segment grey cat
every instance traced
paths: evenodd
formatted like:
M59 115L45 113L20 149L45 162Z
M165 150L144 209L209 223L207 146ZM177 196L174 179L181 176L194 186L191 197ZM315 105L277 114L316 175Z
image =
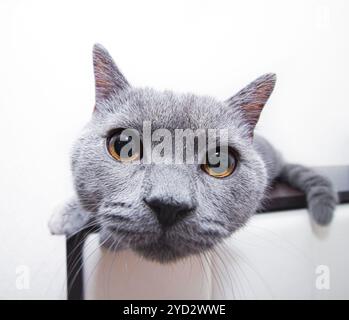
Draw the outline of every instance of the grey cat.
M273 74L263 75L226 101L219 101L211 97L188 94L176 94L170 91L159 92L152 89L133 88L121 73L106 50L100 45L94 45L93 58L96 89L96 103L92 118L73 147L72 166L76 196L50 219L51 233L71 235L88 225L97 226L103 244L114 250L129 248L149 259L161 262L169 262L210 249L244 225L262 205L267 196L268 187L277 179L285 182L305 192L311 216L316 223L326 226L331 221L337 200L335 191L328 180L314 171L301 165L285 163L279 153L262 137L256 136L253 132L263 107L273 90L277 77ZM141 132L143 120L151 121L153 128L165 128L173 132L176 128L190 129L229 128L230 171L225 175L215 175L214 167L191 164L145 164L140 161L138 165L121 161L108 150L108 142L116 136L121 128L132 128Z

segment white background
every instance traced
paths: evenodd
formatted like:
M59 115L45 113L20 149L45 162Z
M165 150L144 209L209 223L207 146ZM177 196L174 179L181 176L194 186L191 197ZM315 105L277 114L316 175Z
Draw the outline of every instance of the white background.
M46 226L46 222L54 206L69 196L72 191L69 167L69 149L80 129L89 118L94 104L94 84L91 56L92 43L101 42L109 51L131 84L180 91L193 91L199 94L209 94L225 99L266 71L278 74L277 86L261 117L258 131L270 139L283 153L288 160L311 165L332 165L349 164L348 98L349 86L348 2L344 0L290 1L49 1L1 1L0 3L0 145L2 150L0 160L0 258L0 298L64 298L64 242L62 238L50 236ZM24 265L30 274L29 289L19 290L16 286L16 270L20 273Z

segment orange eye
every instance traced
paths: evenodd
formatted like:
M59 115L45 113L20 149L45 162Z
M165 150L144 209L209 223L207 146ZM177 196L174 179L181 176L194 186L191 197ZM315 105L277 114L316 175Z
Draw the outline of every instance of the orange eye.
M119 129L112 135L107 139L107 146L109 154L115 159L122 162L129 162L142 159L142 143L137 132L135 130L127 129L128 130L123 129Z
M204 171L211 176L217 178L223 178L228 176L232 174L234 171L236 167L237 163L237 159L233 152L229 151L227 155L224 155L219 152L221 151L216 151L218 152L213 153L209 156L208 154L206 164L201 165L202 170ZM210 159L212 155L216 158L214 159L220 159L217 161L211 161L210 163Z

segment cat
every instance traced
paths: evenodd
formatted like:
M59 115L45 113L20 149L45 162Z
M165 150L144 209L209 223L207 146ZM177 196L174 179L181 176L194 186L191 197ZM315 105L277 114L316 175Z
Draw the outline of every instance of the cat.
M276 81L276 74L265 74L225 101L219 101L211 97L191 94L177 94L170 91L161 92L148 88L133 88L117 67L105 48L97 43L93 49L93 58L96 94L96 103L92 117L73 147L71 164L76 194L63 208L52 216L49 225L52 233L70 236L87 226L94 226L99 232L102 244L113 250L132 249L145 258L163 263L170 262L210 249L246 224L250 217L260 208L267 197L269 188L275 180L281 180L305 193L311 218L319 225L326 225L331 222L338 198L329 180L309 168L296 164L287 164L268 141L253 132L264 106L272 92ZM227 128L229 135L229 170L222 173L217 171L214 166L189 164L157 163L143 164L141 158L138 164L120 161L117 149L120 142L120 128L131 128L142 133L142 123L149 120L155 128L164 128L172 132L176 129L194 129Z

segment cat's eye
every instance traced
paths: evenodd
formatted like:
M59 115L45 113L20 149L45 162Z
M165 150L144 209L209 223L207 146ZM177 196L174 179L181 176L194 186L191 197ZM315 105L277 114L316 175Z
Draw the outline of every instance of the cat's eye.
M222 152L218 149L213 152L208 152L206 159L206 163L201 165L202 170L211 176L217 178L222 178L226 177L230 175L235 171L237 164L237 158L235 152L229 149L227 152Z
M115 159L119 161L126 162L134 161L142 159L142 144L141 140L137 131L132 129L118 129L109 136L107 140L107 146L109 154Z

